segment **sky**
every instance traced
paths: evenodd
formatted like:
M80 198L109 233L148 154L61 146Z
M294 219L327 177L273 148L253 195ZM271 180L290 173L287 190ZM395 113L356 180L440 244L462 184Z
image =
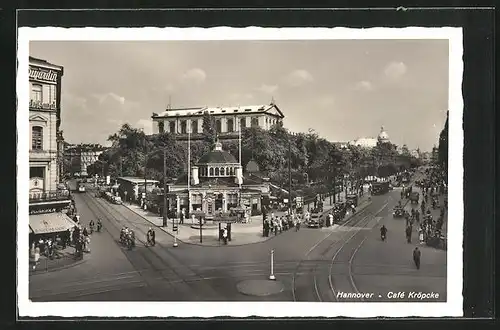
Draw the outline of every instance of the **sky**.
M61 124L65 139L70 143L99 143L108 146L107 137L116 132L124 122L151 133L152 127L151 114L165 111L170 99L171 107L268 105L273 99L285 115L284 126L294 132L307 132L311 129L330 141L349 141L363 137L376 137L383 125L393 143L428 151L438 142L439 134L444 124L448 107L448 71L449 61L448 40L421 40L305 40L283 41L36 41L30 42L30 55L64 67L64 75L62 79Z

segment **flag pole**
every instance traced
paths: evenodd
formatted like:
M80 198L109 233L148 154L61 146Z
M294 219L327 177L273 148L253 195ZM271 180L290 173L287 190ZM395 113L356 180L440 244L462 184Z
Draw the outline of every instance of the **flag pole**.
M241 155L241 151L242 145L241 147L242 142L241 135L241 124L240 122L239 133L239 162L241 167L242 162Z
M187 173L188 173L187 177L187 181L188 199L188 207L187 214L191 213L190 212L190 157L190 151L191 153L190 144L191 127L191 123L189 126L188 124L188 150Z

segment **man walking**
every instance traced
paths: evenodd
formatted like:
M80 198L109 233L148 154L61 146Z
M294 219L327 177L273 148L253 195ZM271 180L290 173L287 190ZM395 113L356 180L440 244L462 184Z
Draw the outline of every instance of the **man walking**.
M417 269L420 269L420 267L421 251L417 248L419 247L415 247L414 251L413 252L413 258L415 265Z

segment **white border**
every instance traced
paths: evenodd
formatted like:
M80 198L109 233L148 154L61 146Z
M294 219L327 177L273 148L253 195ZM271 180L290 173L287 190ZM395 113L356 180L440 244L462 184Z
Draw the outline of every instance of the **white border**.
M412 27L399 29L391 28L352 29L348 28L261 28L257 27L239 28L220 27L207 29L197 28L57 28L50 27L33 28L21 27L18 31L18 72L17 81L18 103L17 121L18 133L18 154L17 158L18 176L17 185L19 214L28 215L29 169L29 147L28 138L29 120L29 87L28 71L29 41L40 40L95 40L253 40L386 39L449 39L449 179L449 217L454 223L448 227L447 285L447 303L370 303L366 305L359 303L243 302L140 302L94 302L34 303L29 300L28 267L28 217L24 216L18 217L18 300L19 316L39 317L44 316L81 317L89 316L112 317L214 317L224 315L236 317L258 316L265 317L368 317L389 316L393 317L424 316L430 317L463 316L463 259L463 144L462 118L463 114L462 83L463 65L462 28L433 28Z

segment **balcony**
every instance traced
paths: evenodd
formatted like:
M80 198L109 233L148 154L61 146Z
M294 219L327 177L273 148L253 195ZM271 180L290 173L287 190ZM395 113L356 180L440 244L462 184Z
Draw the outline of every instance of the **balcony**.
M56 104L55 102L51 103L42 103L41 101L31 100L30 99L29 107L30 109L43 110L56 110Z
M56 191L50 191L30 193L29 196L29 203L32 204L50 203L55 202L69 202L71 198L70 197L70 192L67 190L58 190Z

